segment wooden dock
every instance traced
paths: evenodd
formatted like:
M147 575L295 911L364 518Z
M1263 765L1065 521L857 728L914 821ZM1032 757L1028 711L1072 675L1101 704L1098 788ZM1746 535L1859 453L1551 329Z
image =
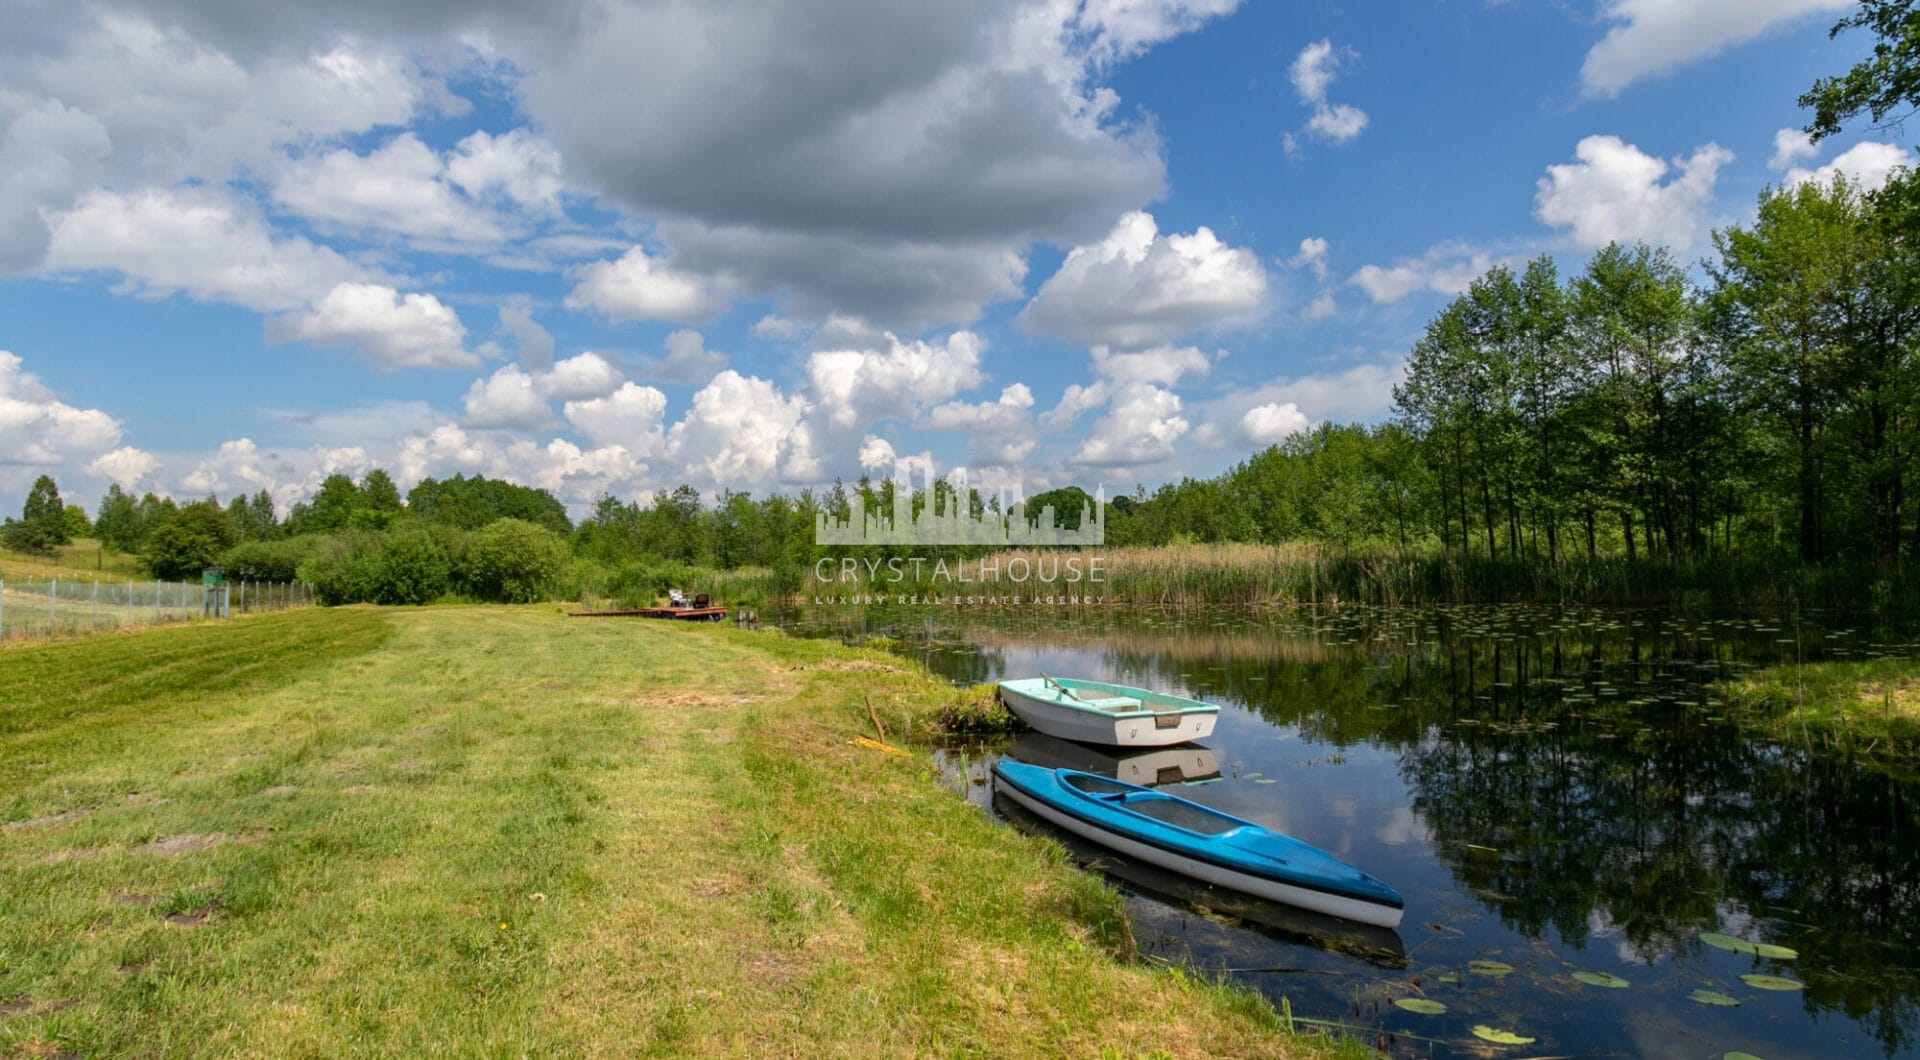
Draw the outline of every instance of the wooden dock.
M630 617L693 621L708 621L719 622L726 618L728 611L724 606L683 607L657 606L636 609L600 611L577 611L569 613L569 617Z

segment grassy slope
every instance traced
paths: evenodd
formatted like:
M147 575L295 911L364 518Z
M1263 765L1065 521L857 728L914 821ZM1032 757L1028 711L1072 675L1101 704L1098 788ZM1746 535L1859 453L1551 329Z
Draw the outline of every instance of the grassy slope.
M871 700L894 736L936 697L919 677L821 643L662 623L566 621L549 608L304 611L0 653L0 845L0 1013L0 1053L329 1055L1058 1054L1287 1055L1316 1047L1280 1036L1264 1003L1112 958L1128 945L1115 898L1043 843L997 826L929 781L926 763L853 746Z
M1912 769L1920 766L1920 661L1907 658L1778 665L1732 681L1724 689L1730 701L1763 716L1771 733L1780 739L1841 744L1860 753Z
M97 579L105 581L148 580L152 577L144 572L135 556L123 553L100 551L97 541L82 539L61 547L53 556L37 556L0 549L0 577L19 580L45 580L53 577L83 581Z

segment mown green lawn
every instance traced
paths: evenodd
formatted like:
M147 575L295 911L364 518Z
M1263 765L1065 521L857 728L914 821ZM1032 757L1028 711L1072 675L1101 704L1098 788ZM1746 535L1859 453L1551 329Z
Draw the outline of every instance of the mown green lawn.
M1263 1002L1124 959L1130 945L1115 897L1045 843L996 825L933 782L924 751L903 759L855 745L872 703L895 741L946 694L917 675L832 645L705 626L563 618L554 607L306 610L0 652L0 1055L1005 1055L1303 1055L1325 1047L1285 1036Z

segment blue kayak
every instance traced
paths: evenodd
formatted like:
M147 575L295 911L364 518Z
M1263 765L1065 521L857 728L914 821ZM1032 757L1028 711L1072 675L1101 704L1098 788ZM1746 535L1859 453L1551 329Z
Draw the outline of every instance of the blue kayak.
M997 791L1049 823L1138 860L1235 891L1364 924L1393 928L1403 919L1404 901L1395 889L1308 843L1194 802L1148 788L1072 769L1050 769L1002 759L994 767Z

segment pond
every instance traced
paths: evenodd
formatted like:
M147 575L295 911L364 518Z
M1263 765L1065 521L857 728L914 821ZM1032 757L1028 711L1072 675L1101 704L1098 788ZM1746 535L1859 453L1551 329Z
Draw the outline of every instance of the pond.
M937 759L952 783L991 814L1019 816L994 795L987 771L999 754L1144 782L1304 839L1395 886L1406 896L1406 916L1396 933L1356 928L1206 890L1081 844L1075 852L1122 888L1142 955L1230 976L1301 1020L1334 1025L1394 1056L1849 1057L1920 1056L1920 789L1802 742L1777 745L1751 739L1722 714L1710 684L1751 665L1913 652L1911 633L1814 614L1719 617L1507 606L1393 610L1131 611L812 608L781 623L799 635L884 638L905 656L960 685L1047 672L1156 688L1221 704L1217 731L1199 744L1141 755L1028 736L943 752Z

